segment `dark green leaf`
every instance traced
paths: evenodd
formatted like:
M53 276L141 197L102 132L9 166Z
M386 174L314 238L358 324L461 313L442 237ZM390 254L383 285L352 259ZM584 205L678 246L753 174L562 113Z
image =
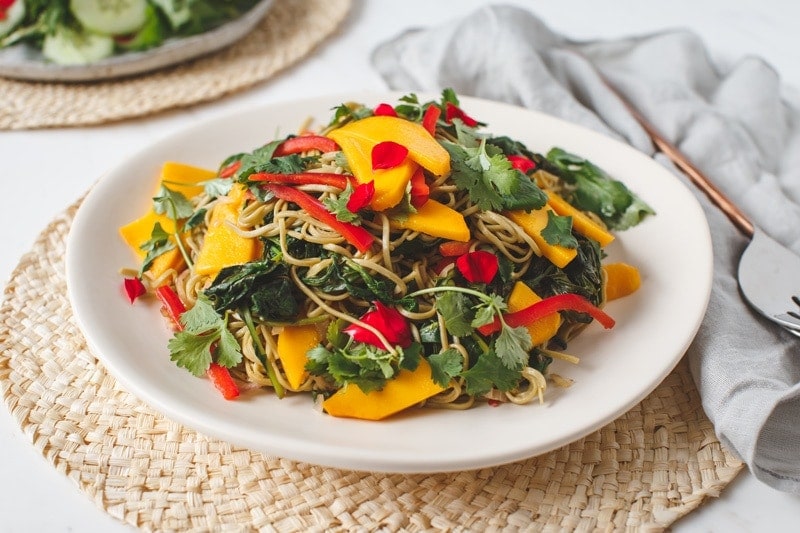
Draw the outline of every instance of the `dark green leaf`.
M621 182L613 178L602 169L582 157L567 152L559 148L552 148L546 158L560 170L560 176L572 184L574 189L566 199L579 209L597 214L610 229L623 230L638 224L648 215L654 214L653 209L631 191Z

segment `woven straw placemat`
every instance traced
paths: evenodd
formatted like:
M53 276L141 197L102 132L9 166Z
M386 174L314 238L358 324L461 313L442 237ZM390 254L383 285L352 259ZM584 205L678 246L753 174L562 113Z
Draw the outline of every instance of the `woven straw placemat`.
M378 474L340 470L266 456L200 434L162 416L122 389L89 351L73 318L67 295L63 261L67 233L77 208L75 204L51 223L20 262L6 288L0 315L0 383L5 403L26 436L56 469L66 475L103 510L123 521L149 531L227 531L462 530L536 530L557 531L662 530L718 492L738 474L743 464L721 446L702 408L686 363L682 363L652 394L627 413L589 436L542 456L494 468L432 475Z
M351 0L275 0L262 22L249 34L235 44L219 52L172 67L135 77L90 83L53 83L29 82L0 78L0 129L23 129L48 127L93 125L152 114L170 109L206 102L252 86L265 80L304 57L337 29L349 11Z

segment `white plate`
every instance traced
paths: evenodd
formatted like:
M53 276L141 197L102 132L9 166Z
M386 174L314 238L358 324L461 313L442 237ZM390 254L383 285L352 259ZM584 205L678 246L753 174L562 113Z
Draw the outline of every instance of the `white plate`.
M117 228L147 211L161 164L169 159L214 168L228 155L253 149L280 134L292 133L309 115L326 124L333 108L347 99L372 104L397 101L398 93L331 96L269 106L203 123L158 142L124 162L100 180L85 199L72 225L66 258L69 293L76 318L94 352L114 377L128 390L169 417L199 431L251 449L296 460L349 469L396 472L454 471L495 465L538 455L583 437L624 413L651 392L672 370L692 340L704 314L710 292L712 268L710 235L704 214L691 193L664 168L628 146L597 133L545 115L502 104L463 97L465 111L490 125L487 130L519 139L538 152L557 145L589 158L623 181L658 212L641 225L620 234L608 250L613 259L626 260L640 268L644 284L633 296L610 303L606 309L618 322L609 332L593 323L567 350L581 357L579 366L555 363L554 370L576 381L570 389L548 388L545 404L481 406L464 412L428 409L414 410L378 423L336 418L315 411L309 396L297 395L280 400L268 393L246 394L236 401L224 401L207 380L196 378L170 361L166 346L170 335L155 301L139 301L132 307L122 293L119 267L136 265L131 252L118 235Z
M199 57L229 46L249 33L265 15L273 0L262 0L241 16L205 33L185 37L168 39L162 45L149 50L120 54L86 65L59 65L46 61L40 51L24 43L17 44L0 50L0 76L11 78L34 81L72 82L97 81L144 73Z

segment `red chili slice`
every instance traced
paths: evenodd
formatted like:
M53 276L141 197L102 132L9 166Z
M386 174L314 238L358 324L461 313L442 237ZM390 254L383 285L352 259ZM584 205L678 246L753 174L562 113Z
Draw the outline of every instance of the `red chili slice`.
M273 184L264 186L277 197L287 201L295 203L319 221L324 223L340 234L351 244L362 253L368 251L374 242L374 236L361 226L340 221L330 212L326 208L323 203L314 197L304 192L289 186Z
M291 137L282 142L275 150L273 154L276 157L317 150L323 153L337 151L340 149L337 143L331 139L327 137L316 135L300 135L302 136Z

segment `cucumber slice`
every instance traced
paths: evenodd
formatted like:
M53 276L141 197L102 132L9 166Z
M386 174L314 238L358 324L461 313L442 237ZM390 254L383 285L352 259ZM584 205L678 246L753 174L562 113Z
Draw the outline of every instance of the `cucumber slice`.
M97 33L109 35L120 35L133 33L140 29L146 22L146 14L147 4L146 0L70 0L70 9L79 22L87 29Z
M80 65L92 63L112 55L114 51L114 41L110 36L84 32L79 32L66 27L60 26L53 33L46 36L43 43L42 51L44 56L55 63L63 65Z
M24 17L26 12L24 0L16 0L5 12L5 18L0 21L0 37L1 37L9 33L21 22Z

